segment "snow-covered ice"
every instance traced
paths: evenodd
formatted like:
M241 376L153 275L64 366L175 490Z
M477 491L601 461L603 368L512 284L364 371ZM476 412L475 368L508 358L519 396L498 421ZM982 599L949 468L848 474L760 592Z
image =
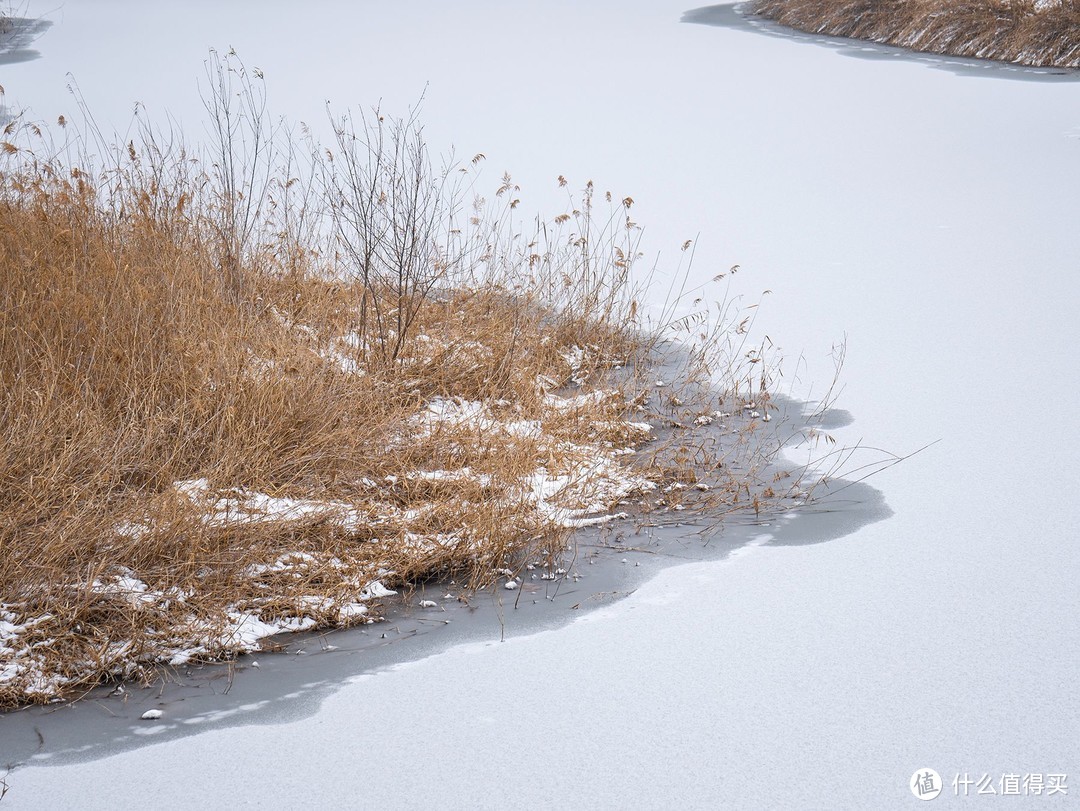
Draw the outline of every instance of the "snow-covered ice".
M956 773L1069 772L1080 759L1080 709L1073 684L1080 669L1080 554L1069 495L1080 480L1080 417L1074 408L1080 242L1074 193L1080 185L1080 83L1011 81L1004 71L958 74L947 61L859 58L808 42L678 21L687 8L673 2L335 4L319 8L328 24L290 25L288 47L282 47L282 20L296 20L295 4L218 4L208 32L205 15L74 1L39 44L42 60L5 66L6 104L30 104L44 121L72 111L65 72L72 71L98 121L124 132L132 100L167 104L186 130L196 131L201 113L193 85L208 44L234 47L265 72L275 109L319 126L324 98L402 109L425 88L426 138L507 166L539 209L560 206L555 176L621 186L633 193L649 251L661 251L659 309L683 240L700 233L687 287L709 284L718 269L742 263L733 290L770 290L756 324L801 360L784 381L799 395L822 396L832 376L832 345L848 337L841 405L856 418L836 436L904 452L942 441L876 479L895 515L842 538L807 546L760 543L727 561L670 569L629 596L558 630L459 649L353 681L303 719L228 728L229 718L193 725L203 732L89 763L21 768L6 776L10 808L114 808L160 801L160 784L184 786L177 804L204 807L222 802L273 805L303 784L302 803L327 807L374 797L385 807L579 807L889 808L914 803L906 781L928 765L949 782ZM340 764L364 730L378 732L356 767Z

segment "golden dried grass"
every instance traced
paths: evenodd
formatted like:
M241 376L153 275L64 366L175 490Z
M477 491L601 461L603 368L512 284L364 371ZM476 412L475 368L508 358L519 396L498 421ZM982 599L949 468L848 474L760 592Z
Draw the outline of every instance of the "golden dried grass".
M645 437L629 426L652 387L645 358L656 336L640 328L634 278L638 234L630 198L597 200L591 182L563 214L522 237L506 214L519 203L509 176L498 187L494 214L479 203L463 215L450 171L432 172L416 121L376 116L338 124L336 154L318 149L302 172L293 143L275 155L260 97L231 54L210 71L219 140L204 159L144 128L140 138L109 152L98 169L73 140L59 150L39 124L16 122L5 129L0 188L0 620L19 632L0 639L0 706L48 699L107 678L135 678L175 655L210 658L234 654L240 617L331 626L372 618L378 610L367 589L376 579L394 587L449 573L476 589L533 555L556 561L572 524L552 516L598 501L604 509L633 492L638 474L672 488L652 508L676 503L678 486L708 478L716 486L700 499L713 509L763 508L781 498L756 478L778 449L746 419L720 455L677 432L625 470L609 451L641 444ZM765 412L772 383L759 354L745 351L746 322L700 332L696 367L703 378L725 377L732 410L755 398ZM566 491L540 511L533 488L537 476L565 477ZM469 418L433 418L432 406L471 413ZM274 514L271 499L298 506L294 515ZM551 395L591 394L570 407ZM248 106L222 111L225 96ZM363 601L371 613L342 613ZM239 94L227 83L244 77Z

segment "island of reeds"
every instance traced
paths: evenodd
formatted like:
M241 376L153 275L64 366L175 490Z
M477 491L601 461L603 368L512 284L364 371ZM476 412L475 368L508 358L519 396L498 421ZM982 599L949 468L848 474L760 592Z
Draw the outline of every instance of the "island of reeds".
M903 0L754 0L749 7L753 13L804 32L866 40L923 52L995 60L1030 66L1069 68L1080 67L1080 3L1072 0Z
M486 201L475 192L482 156L435 165L416 118L371 111L330 115L329 143L274 122L266 112L261 80L232 55L210 59L204 91L213 138L198 149L143 122L132 140L110 146L87 123L12 121L4 129L0 150L0 705L53 701L106 680L148 678L160 667L234 656L281 632L375 621L393 592L433 578L455 578L460 596L476 588L518 588L526 564L556 578L561 554L575 529L649 512L682 510L690 493L716 511L778 509L807 497L799 478L764 474L779 445L768 433L772 376L764 349L747 346L747 319L693 316L651 326L642 317L633 200L553 179L567 191L565 212L522 223L517 186L505 176ZM697 341L689 356L719 388L694 401L652 366L663 326L679 329ZM725 437L721 444L694 445L694 429Z

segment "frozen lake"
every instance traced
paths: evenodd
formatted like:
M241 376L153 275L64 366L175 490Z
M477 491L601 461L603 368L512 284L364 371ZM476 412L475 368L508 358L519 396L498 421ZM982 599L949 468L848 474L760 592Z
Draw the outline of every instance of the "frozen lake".
M424 119L432 148L486 153L490 186L506 168L523 188L526 207L561 211L556 176L634 196L647 247L671 273L685 238L699 239L691 286L738 262L740 287L751 300L770 288L758 325L787 350L792 391L812 397L831 377L830 348L847 336L842 406L856 417L837 437L904 453L938 443L875 479L894 515L827 544L753 546L726 560L666 569L629 597L558 629L458 648L354 680L318 704L258 725L214 726L199 734L87 762L20 769L9 775L5 808L131 808L162 799L176 806L587 807L879 808L918 805L907 785L915 770L934 768L947 783L938 803L955 803L953 778L1035 774L1068 774L1070 795L1021 797L1034 807L1066 805L1080 787L1080 704L1074 687L1080 668L1080 563L1073 505L1080 478L1077 362L1080 243L1075 192L1080 186L1080 83L1025 80L1026 73L942 69L941 61L894 58L731 27L730 13L696 14L671 1L508 3L185 3L182 15L143 3L72 0L48 15L54 24L35 44L42 58L2 65L6 104L49 122L75 109L65 88L73 74L99 124L124 136L136 99L159 121L167 110L188 132L202 133L197 81L209 46L236 51L264 72L275 112L321 123L325 100L402 110L425 90Z

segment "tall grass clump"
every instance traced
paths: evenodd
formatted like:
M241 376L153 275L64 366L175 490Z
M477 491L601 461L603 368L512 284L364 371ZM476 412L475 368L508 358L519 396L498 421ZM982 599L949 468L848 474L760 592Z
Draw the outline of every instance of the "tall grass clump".
M328 146L268 118L260 78L231 54L209 62L206 97L214 139L198 150L145 124L126 144L113 145L60 119L53 128L19 119L4 128L0 151L0 705L46 700L107 678L137 678L154 665L233 655L272 633L372 620L389 589L446 573L478 588L514 574L526 557L555 562L574 528L614 519L619 505L653 509L672 504L689 482L721 509L762 508L786 494L755 479L777 449L751 417L768 419L771 378L762 350L747 350L745 321L730 330L683 318L678 326L705 339L695 368L720 363L727 406L710 393L694 413L651 373L647 358L658 337L642 327L635 269L640 231L629 215L634 201L586 188L568 197L568 212L525 228L515 219L519 189L507 175L487 202L471 192L482 157L436 167L414 114L397 118L376 110L335 116ZM730 420L723 449L661 433Z
M942 0L756 0L750 5L753 13L806 32L861 39L932 53L989 59L1032 66L1071 68L1080 67L1080 3L1075 0L965 0L961 3Z

